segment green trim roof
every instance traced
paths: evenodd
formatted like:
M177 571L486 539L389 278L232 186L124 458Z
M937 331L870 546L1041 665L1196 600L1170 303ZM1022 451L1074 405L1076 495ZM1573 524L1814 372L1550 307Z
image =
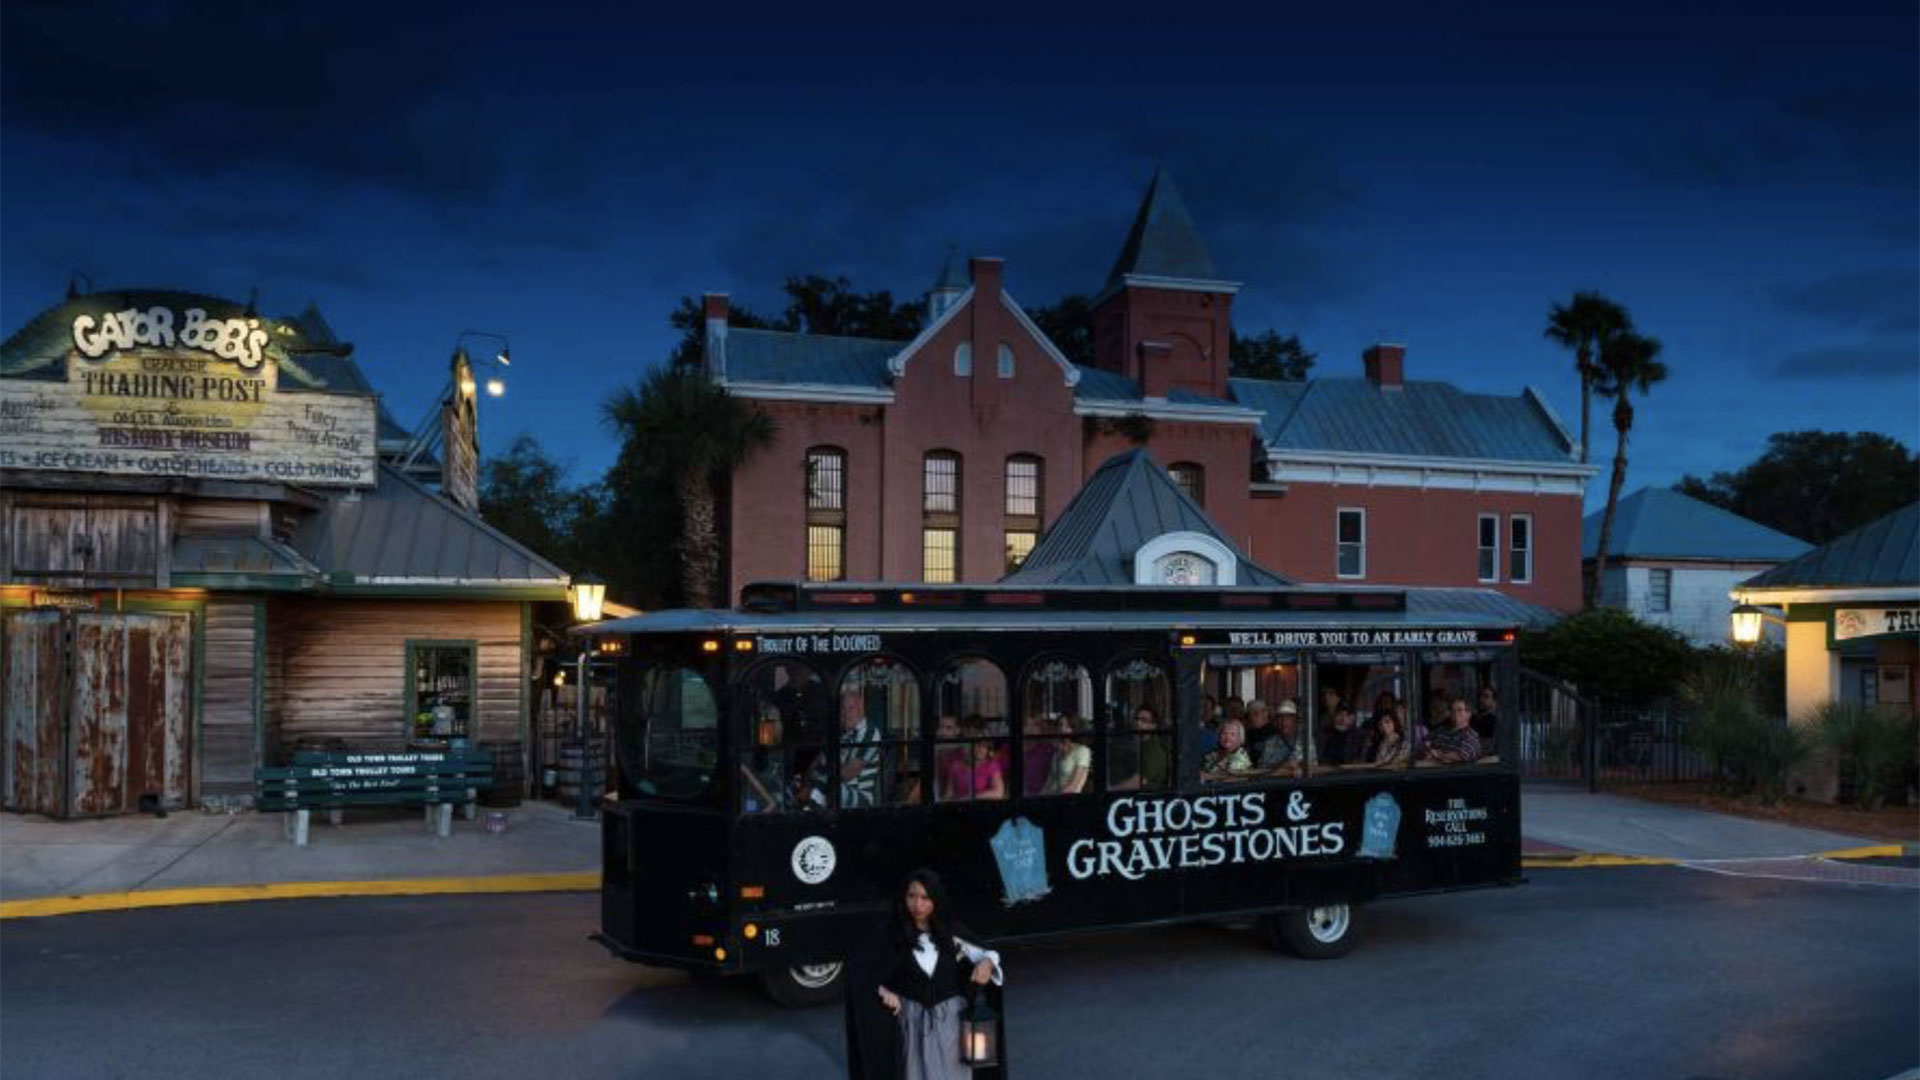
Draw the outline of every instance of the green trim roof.
M1920 586L1920 502L1909 505L1742 583L1742 588L1854 588L1885 586L1908 587Z

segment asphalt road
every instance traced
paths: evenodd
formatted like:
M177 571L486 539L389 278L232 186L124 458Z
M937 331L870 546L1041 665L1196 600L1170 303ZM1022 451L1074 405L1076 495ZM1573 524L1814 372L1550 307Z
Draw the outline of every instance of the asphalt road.
M1011 1071L1032 1078L1478 1077L1885 1078L1920 1063L1920 892L1909 889L1735 878L1661 868L1537 872L1526 888L1400 901L1371 909L1367 943L1343 960L1310 964L1275 954L1235 928L1209 925L1100 936L1008 951ZM13 1078L339 1077L806 1078L844 1074L839 1010L786 1011L764 1000L751 983L698 980L614 961L588 940L598 901L588 894L276 902L13 921L0 926L0 1075Z

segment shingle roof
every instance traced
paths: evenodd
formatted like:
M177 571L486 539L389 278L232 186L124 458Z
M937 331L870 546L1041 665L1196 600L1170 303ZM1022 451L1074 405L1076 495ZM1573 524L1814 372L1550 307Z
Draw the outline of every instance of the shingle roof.
M1107 287L1118 285L1126 274L1205 281L1219 280L1219 276L1170 175L1163 169L1156 172L1145 194L1133 225L1107 280Z
M1811 545L1720 508L1669 489L1646 487L1624 498L1617 504L1608 558L1658 558L1783 561L1809 551ZM1583 558L1595 558L1604 511L1597 511L1583 519Z
M1744 588L1920 586L1920 503L1914 503L1741 583Z
M348 573L361 584L491 584L563 587L569 579L567 573L484 522L480 517L441 498L384 463L378 469L376 488L356 496L331 496L323 510L302 523L293 540L300 552L331 578Z
M1573 446L1530 391L1516 397L1470 393L1443 382L1407 381L1401 389L1382 389L1364 378L1322 378L1305 382L1229 379L1234 401L1263 412L1262 436L1270 449L1564 464L1573 463Z
M1145 543L1168 532L1189 531L1208 535L1233 552L1238 562L1237 585L1279 587L1290 583L1248 559L1199 507L1173 484L1164 470L1146 451L1135 449L1110 458L1090 477L1018 569L1001 581L1010 585L1131 585L1134 581L1132 557Z
M727 380L734 381L841 386L883 389L891 384L888 361L908 343L875 339L807 334L730 327L727 332L726 353Z

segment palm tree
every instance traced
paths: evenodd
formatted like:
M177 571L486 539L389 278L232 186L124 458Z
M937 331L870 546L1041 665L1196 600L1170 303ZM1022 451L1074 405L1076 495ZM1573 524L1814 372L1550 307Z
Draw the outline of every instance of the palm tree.
M1613 421L1617 439L1608 493L1596 550L1594 573L1585 583L1585 604L1589 608L1593 607L1598 584L1604 577L1616 506L1626 478L1627 462L1626 454L1628 433L1634 421L1634 409L1630 395L1636 390L1643 396L1667 377L1667 366L1656 358L1662 347L1658 340L1630 331L1624 331L1606 339L1600 351L1596 392L1614 400Z
M1603 375L1595 359L1595 352L1614 336L1631 331L1631 320L1624 308L1595 292L1575 292L1570 304L1553 304L1544 336L1575 351L1576 367L1581 387L1580 462L1585 465L1589 457L1590 402L1595 385Z
M722 546L716 531L716 486L753 454L773 442L775 424L764 412L728 394L697 368L669 366L654 370L636 388L624 386L603 403L603 420L622 437L621 463L642 477L668 482L677 495L682 515L680 549L684 602L691 607L714 607Z

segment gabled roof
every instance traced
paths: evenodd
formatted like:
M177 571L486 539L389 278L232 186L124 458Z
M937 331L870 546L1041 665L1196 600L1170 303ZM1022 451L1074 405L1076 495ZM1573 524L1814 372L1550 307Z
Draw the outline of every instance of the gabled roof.
M1106 282L1107 289L1123 284L1127 275L1199 281L1218 281L1219 275L1171 177L1163 168L1155 173L1147 189L1129 234Z
M1920 503L1914 503L1743 582L1741 588L1760 588L1920 586Z
M1238 562L1237 585L1282 588L1290 583L1251 561L1212 520L1168 478L1165 470L1144 450L1136 449L1111 457L1092 474L1018 570L1001 580L1004 585L1131 585L1134 581L1133 557L1145 544L1167 533L1190 532L1206 535L1232 552Z
M570 579L567 573L484 522L480 517L438 496L389 465L378 466L376 488L355 495L330 497L322 511L300 523L293 545L335 585L438 586L484 585L563 589Z
M728 381L782 383L883 389L891 384L888 362L905 343L887 340L728 327L726 349Z
M1231 378L1228 385L1235 401L1265 414L1260 433L1269 450L1522 462L1574 465L1574 447L1531 389L1517 396L1470 393L1443 382L1408 381L1399 389L1383 389L1365 378L1322 378L1301 382Z
M1793 558L1812 549L1809 544L1718 507L1665 488L1645 487L1618 502L1609 547L1609 559L1653 558L1743 560L1777 562ZM1583 519L1583 559L1595 558L1604 511L1597 511Z

